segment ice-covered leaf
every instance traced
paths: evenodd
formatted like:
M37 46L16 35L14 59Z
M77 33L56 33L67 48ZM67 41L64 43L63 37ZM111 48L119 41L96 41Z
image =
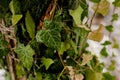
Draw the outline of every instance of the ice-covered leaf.
M114 0L113 5L116 7L120 7L120 0Z
M101 55L105 57L109 56L108 55L108 54L106 50L106 46L105 48L104 46L100 52Z
M22 15L20 14L15 14L17 15L12 15L12 24L13 26L17 24L22 17Z
M104 34L103 32L104 28L105 27L101 24L98 29L93 31L89 33L88 38L89 39L100 42L103 38Z
M27 31L29 34L30 38L34 38L35 34L35 23L32 17L33 16L31 16L29 11L27 11L25 19L25 23L26 25Z
M52 59L43 57L44 58L41 58L42 65L43 64L46 68L47 71L48 69L51 65L52 63L53 65L54 61Z
M97 10L97 12L103 15L104 16L106 16L108 14L109 10L110 3L106 0L101 0ZM97 7L96 3L93 7L93 8L95 11Z
M23 66L28 70L30 70L31 66L32 68L33 60L33 55L35 54L34 50L29 46L31 45L24 46L24 44L18 44L18 46L15 50L16 54L17 53L19 61L20 59L20 64L21 62Z
M93 56L90 54L83 54L82 60L82 64L80 65L86 65L91 59L92 61Z
M81 24L81 15L83 11L84 10L80 7L82 6L77 6L79 7L74 10L69 10L69 12L76 24L77 25Z

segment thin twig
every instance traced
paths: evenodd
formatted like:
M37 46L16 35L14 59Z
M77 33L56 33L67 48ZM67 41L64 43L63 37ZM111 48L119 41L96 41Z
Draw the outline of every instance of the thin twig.
M65 65L59 52L58 55L63 66L64 68L65 66Z
M64 71L67 67L64 67L60 74L59 73L58 80L60 80L60 78Z
M90 28L91 30L92 23L95 16L99 7L99 3L98 3L95 11L91 19L90 24Z

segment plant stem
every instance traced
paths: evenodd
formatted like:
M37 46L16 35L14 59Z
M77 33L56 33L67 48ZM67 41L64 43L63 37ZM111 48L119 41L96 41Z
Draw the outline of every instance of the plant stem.
M63 66L64 68L65 66L65 65L59 52L58 54L59 58Z
M60 78L66 68L65 66L59 75L57 80L60 80Z
M90 24L90 28L91 30L92 23L95 16L99 7L99 2L97 5L97 8L96 8L94 13L91 19Z

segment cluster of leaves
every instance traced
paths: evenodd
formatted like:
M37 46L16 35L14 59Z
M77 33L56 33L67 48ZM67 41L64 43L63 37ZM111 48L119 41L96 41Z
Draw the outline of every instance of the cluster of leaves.
M0 7L3 11L4 12L0 12L0 17L4 19L5 22L7 27L11 26L12 24L13 28L14 26L17 43L16 49L15 47L14 52L14 53L17 59L17 63L15 67L15 71L17 78L25 77L31 80L68 80L72 79L81 80L85 79L86 80L107 80L109 76L110 80L115 80L115 77L112 76L108 73L104 73L102 72L104 65L98 61L97 57L93 55L85 49L88 47L87 38L97 41L101 41L101 40L103 36L102 29L103 31L103 25L100 25L99 29L96 30L90 33L90 29L87 23L83 24L82 23L85 17L88 17L88 5L85 0L68 0L70 1L59 0L56 9L53 19L41 21L45 13L44 11L46 11L49 4L51 4L49 0L21 0L23 1L15 0L9 0L7 1L2 1L7 4L6 5L5 7L2 3L0 3ZM93 2L98 3L100 2L97 12L103 15L103 16L107 15L108 11L107 8L109 7L109 3L105 0L99 1L101 0L90 0ZM7 56L5 55L9 53L9 51L6 46L7 46L7 42L0 38L0 57ZM101 52L102 55L107 56L106 48L104 47ZM119 0L114 0L116 1L112 3L118 8L118 4ZM112 31L112 27L107 25L106 30ZM43 24L41 29L38 29L39 24L38 26L39 21ZM112 16L114 17L112 21L117 20L117 15L115 14ZM112 44L109 42L107 42L102 45L107 45ZM96 10L96 5L92 8ZM101 6L106 5L105 8ZM113 63L114 65L114 60Z

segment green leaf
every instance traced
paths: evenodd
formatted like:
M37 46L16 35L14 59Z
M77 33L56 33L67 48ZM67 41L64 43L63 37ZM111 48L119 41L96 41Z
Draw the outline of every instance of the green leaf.
M10 11L11 11L13 15L18 14L20 14L20 4L18 0L11 0L10 4L9 5Z
M100 52L101 55L105 57L109 56L108 55L108 54L106 50L106 46L105 48L104 46Z
M115 0L113 3L114 6L116 7L120 7L120 0Z
M0 40L0 57L6 56L9 52L9 49L7 47L7 42L1 39Z
M102 0L99 5L97 11L99 13L103 15L104 16L106 16L108 14L109 10L110 3L106 0ZM93 7L93 8L95 11L97 7L96 3Z
M15 51L17 54L20 61L21 64L22 62L22 64L26 69L27 67L28 72L32 66L33 62L33 55L35 54L34 50L29 46L31 45L24 46L24 44L18 44L17 49L16 47Z
M102 73L91 71L93 70L86 70L85 73L85 80L102 80L102 77L103 79Z
M111 73L107 72L105 73L103 73L103 79L101 80L116 80L116 77L109 74Z
M114 40L113 39L114 43L112 47L115 48L117 48L118 50L119 46L119 45L115 39Z
M43 64L46 68L47 71L48 69L49 68L52 63L53 65L54 61L52 59L43 57L44 58L41 58L42 65Z
M16 66L16 73L17 77L20 77L24 75L25 73L25 71L23 67L19 62Z
M105 27L109 32L113 32L114 28L112 25L109 25Z
M113 14L112 16L112 20L110 21L117 21L119 16L117 15L119 14Z
M34 38L35 34L35 23L29 12L30 11L27 11L25 19L25 23L26 25L27 31L29 34L30 38Z
M13 4L13 0L12 0L9 5L11 11L14 16L15 12Z
M61 37L60 33L61 29L61 24L58 22L52 22L50 23L46 24L48 23L44 23L44 28L45 26L46 30L42 30L38 31L37 35L36 33L36 38L37 42L41 42L45 44L47 46L51 48L57 49L58 50L60 48L61 44Z
M112 43L109 41L105 41L105 42L101 44L105 46L107 45L110 45Z
M13 26L17 24L22 17L23 16L19 14L17 15L12 15L12 24Z
M108 70L113 71L115 68L115 62L116 61L112 60L110 66L109 64Z
M102 0L89 0L95 3L98 3Z
M75 21L76 25L82 24L81 23L81 15L83 11L84 10L80 7L82 6L77 6L79 7L74 10L69 10L70 15L72 16L74 21Z
M61 54L63 54L63 52L68 50L70 47L70 42L69 44L66 40L66 42L62 42L61 45L61 47L59 51L57 51Z

